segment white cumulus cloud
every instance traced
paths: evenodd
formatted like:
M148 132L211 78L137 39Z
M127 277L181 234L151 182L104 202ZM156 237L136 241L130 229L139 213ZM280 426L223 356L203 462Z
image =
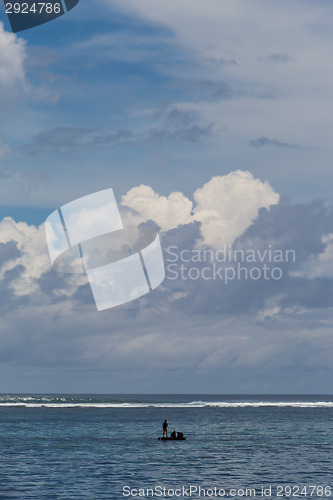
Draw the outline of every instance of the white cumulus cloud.
M201 188L197 189L194 194L194 198L197 204L195 209L193 218L201 223L201 231L203 239L203 243L215 247L220 247L225 244L232 244L251 224L257 218L260 207L268 209L273 205L277 204L279 200L279 196L272 188L269 183L254 178L250 172L237 170L224 176L215 176Z
M31 226L23 222L15 222L11 217L6 217L0 223L0 243L5 244L11 242L15 242L20 255L4 263L0 269L0 277L4 276L6 271L12 270L19 266L23 266L24 270L21 276L13 280L12 287L17 295L26 295L36 290L37 286L36 281L42 274L50 269L50 262L45 242L44 229Z
M217 176L195 191L194 196L195 204L181 192L173 192L168 196L161 196L149 186L142 185L135 187L122 197L122 205L126 210L122 214L125 224L137 224L144 221L152 220L158 224L164 232L192 222L200 222L201 238L198 244L208 245L219 249L224 244L230 244L248 228L257 216L260 208L267 208L279 202L279 196L268 183L255 178L250 172L236 171L223 176ZM38 227L21 222L15 222L12 218L8 217L0 221L0 244L6 244L15 243L17 251L10 259L5 259L0 268L0 279L5 277L7 272L20 268L20 273L13 273L10 286L17 296L39 293L39 280L43 274L51 270L51 265L45 239L45 233L43 225ZM74 277L73 282L80 284L86 281L84 277Z
M3 23L0 22L0 88L9 87L18 82L21 84L25 84L25 72L24 68L25 52L25 42L12 33L5 31L4 28Z
M9 286L14 293L16 297L29 296L38 300L52 300L52 292L47 298L40 288L39 280L52 269L46 242L44 223L38 227L22 222L16 222L11 217L7 217L0 221L0 247L3 245L14 243L18 252L13 252L11 256L0 263L0 280L11 274ZM56 295L65 295L69 296L76 291L78 286L86 283L86 276L74 274L66 276L67 281L63 288L58 286L56 291ZM18 274L14 271L19 268Z
M192 221L191 213L192 209L192 202L180 192L173 192L167 197L161 196L153 190L150 186L145 185L141 185L131 189L127 194L122 197L122 205L132 209L138 214L141 220L152 220L158 224L164 232L174 228L188 223ZM138 221L135 216L133 222Z
M238 170L223 176L215 176L203 186L195 191L194 196L196 206L183 194L179 192L172 192L168 197L159 195L150 186L142 185L131 189L122 199L122 205L135 211L135 215L131 215L131 222L137 223L143 221L152 220L160 226L163 232L188 223L197 221L201 223L202 244L218 248L226 244L231 244L248 228L258 215L259 208L264 208L268 209L279 202L279 195L275 192L267 181L263 182L259 179L254 178L250 172Z

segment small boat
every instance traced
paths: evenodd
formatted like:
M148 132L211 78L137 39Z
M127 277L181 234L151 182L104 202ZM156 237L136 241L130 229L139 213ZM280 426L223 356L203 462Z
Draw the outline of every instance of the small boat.
M186 440L186 439L183 434L183 433L178 432L177 435L177 436L173 433L168 437L160 437L157 439L163 441L174 440Z

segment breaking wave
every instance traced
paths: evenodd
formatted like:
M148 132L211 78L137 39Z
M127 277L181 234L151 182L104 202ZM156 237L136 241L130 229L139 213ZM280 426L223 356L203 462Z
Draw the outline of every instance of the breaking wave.
M124 409L137 408L250 408L273 407L280 408L284 407L299 408L333 408L333 399L325 401L307 400L259 400L255 401L251 400L243 400L223 401L204 401L200 400L188 401L143 401L137 400L133 401L117 400L113 398L80 397L76 396L71 397L67 396L62 397L58 396L11 396L5 395L0 397L0 407L55 408L120 408Z

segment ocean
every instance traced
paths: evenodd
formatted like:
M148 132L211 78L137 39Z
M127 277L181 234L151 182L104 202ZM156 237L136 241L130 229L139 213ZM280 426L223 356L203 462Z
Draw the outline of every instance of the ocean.
M333 396L287 396L164 395L0 395L0 499L69 499L176 498L292 498L327 498L333 496ZM158 441L165 417L169 424L169 433L174 430L184 432L186 441Z

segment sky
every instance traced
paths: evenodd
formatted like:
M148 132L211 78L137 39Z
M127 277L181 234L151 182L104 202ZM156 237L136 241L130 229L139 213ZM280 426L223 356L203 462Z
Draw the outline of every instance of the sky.
M1 3L0 26L0 392L16 392L252 394L259 393L333 393L333 267L332 132L333 70L330 63L333 49L333 4L327 0L290 0L139 0L83 0L62 18L14 35ZM44 220L57 208L80 197L112 187L124 221L130 224L152 224L159 231L166 267L166 279L156 290L130 303L98 313L85 275L61 274L52 269L45 238ZM239 258L222 262L221 255L237 250Z

